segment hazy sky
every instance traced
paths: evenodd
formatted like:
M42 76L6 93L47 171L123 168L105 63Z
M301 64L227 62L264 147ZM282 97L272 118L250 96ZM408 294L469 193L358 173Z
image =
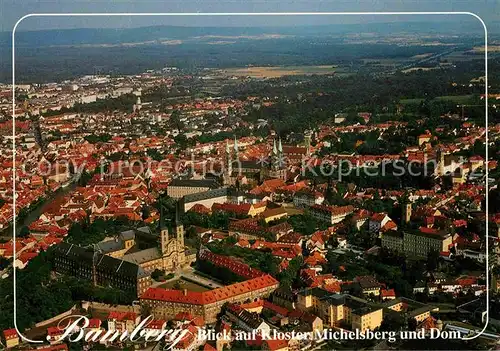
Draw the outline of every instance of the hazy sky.
M14 24L19 18L28 13L119 12L289 12L308 11L312 12L339 11L468 11L476 13L484 19L486 23L499 20L500 0L285 0L153 0L4 0L0 0L0 31L11 31ZM30 18L23 21L17 30L34 30L59 28L117 28L162 25L219 26L292 25L373 22L383 22L416 20L420 21L435 20L472 21L472 19L464 16L450 18L417 16L413 17L357 16L313 17L232 17L80 17Z

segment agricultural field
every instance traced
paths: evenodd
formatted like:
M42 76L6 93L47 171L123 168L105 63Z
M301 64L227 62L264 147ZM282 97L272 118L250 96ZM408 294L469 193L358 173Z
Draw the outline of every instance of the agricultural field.
M332 65L322 65L318 66L280 66L258 67L230 68L222 70L222 74L226 76L234 76L258 78L278 78L283 76L296 75L333 74L337 72L337 67Z
M500 52L500 45L489 45L488 48L488 52ZM483 46L476 46L478 47L474 47L472 51L476 53L484 53L485 49L485 47Z

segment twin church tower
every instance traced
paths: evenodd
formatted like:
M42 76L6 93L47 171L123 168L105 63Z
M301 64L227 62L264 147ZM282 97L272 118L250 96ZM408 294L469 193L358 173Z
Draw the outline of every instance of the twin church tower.
M281 138L277 140L273 139L273 148L270 154L267 158L262 158L253 161L240 159L238 142L235 136L232 151L228 141L226 144L224 170L223 175L224 181L224 185L234 185L237 178L242 175L248 176L250 174L254 176L257 174L260 181L271 178L281 179L285 181L287 176L287 164L282 145Z

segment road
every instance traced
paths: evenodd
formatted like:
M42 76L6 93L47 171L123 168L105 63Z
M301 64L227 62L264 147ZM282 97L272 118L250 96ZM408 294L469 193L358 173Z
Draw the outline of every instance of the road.
M66 187L58 190L53 195L49 197L35 208L27 214L27 216L20 220L16 224L16 234L17 236L20 232L23 226L28 226L39 218L41 214L43 214L51 203L58 200L62 198L75 189L77 183L72 183ZM12 239L12 225L0 231L0 240L8 241Z

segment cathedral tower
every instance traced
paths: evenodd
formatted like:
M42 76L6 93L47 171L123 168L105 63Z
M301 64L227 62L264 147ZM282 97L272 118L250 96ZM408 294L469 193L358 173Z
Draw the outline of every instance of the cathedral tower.
M224 159L225 161L223 173L223 181L224 185L230 185L231 181L232 171L232 158L228 140L227 142L226 140L226 146Z
M180 202L177 202L176 211L176 215L174 224L177 243L179 249L183 251L184 249L184 228L182 223L180 219Z
M286 172L287 168L284 157L282 143L280 138L277 146L276 139L274 139L273 144L273 148L270 157L270 164L268 169L264 169L264 178L274 178L281 179L286 181Z
M312 135L311 131L307 130L304 134L304 142L306 150L306 156L309 157L311 156L311 151L310 149L311 145Z
M412 204L409 202L406 202L402 203L402 212L403 210L402 217L402 221L405 223L409 223L411 219L412 211Z
M237 162L239 159L239 155L238 142L236 136L234 136L234 147L233 145L234 153L234 158Z
M436 159L437 165L437 175L440 176L444 176L445 174L445 155L443 150L440 146L437 151L437 161Z
M180 220L180 202L177 201L175 219L169 223L172 225L161 228L161 251L163 258L163 269L167 271L175 270L178 268L183 266L185 262L184 230L184 228Z

